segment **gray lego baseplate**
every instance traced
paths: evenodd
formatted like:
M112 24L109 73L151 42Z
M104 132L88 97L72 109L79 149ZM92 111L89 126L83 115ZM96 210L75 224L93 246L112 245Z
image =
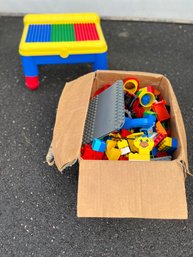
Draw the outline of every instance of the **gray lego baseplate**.
M107 135L115 130L118 130L123 126L125 119L124 100L123 81L118 79L114 84L104 91L90 100L87 116L85 124L83 139L83 144L92 142L94 138L101 138Z

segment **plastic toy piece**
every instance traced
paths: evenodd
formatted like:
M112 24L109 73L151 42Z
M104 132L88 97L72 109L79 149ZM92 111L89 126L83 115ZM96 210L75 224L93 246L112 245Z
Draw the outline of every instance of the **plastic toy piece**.
M121 154L121 153L120 149L112 148L111 149L107 149L105 153L106 153L107 158L110 160L118 160L120 158Z
M36 90L39 86L40 82L39 84L39 80L38 76L30 76L32 77L26 76L25 79L25 84L28 88L32 90Z
M143 113L143 117L148 118L150 118L154 120L155 123L156 120L156 116L158 115L154 112L150 111L146 111Z
M154 140L158 134L155 132L154 131L150 137L153 141Z
M167 152L158 152L156 155L156 157L163 157L168 156Z
M128 139L129 146L132 152L136 152L139 150L135 147L134 142L134 140L138 137L143 136L144 133L143 132L139 132L137 133L132 133L131 135L127 136L127 141Z
M134 103L137 98L137 96L133 95L132 95L125 93L124 95L124 99L125 107L126 109L131 110Z
M147 137L138 137L134 140L134 144L136 148L138 148L139 155L140 154L147 154L149 155L151 150L153 149L154 145L154 141L151 139Z
M153 94L156 96L160 95L160 91L154 87Z
M128 141L126 140L120 140L122 141L118 141L117 144L118 148L121 150L121 155L125 155L129 153L130 153L130 149L128 143Z
M127 78L129 79L125 79L124 82L123 87L124 85L124 91L129 93L130 94L134 94L137 90L138 92L139 86L139 81L135 78Z
M107 145L106 150L109 150L116 147L117 143L116 141L112 140L107 140L106 143Z
M147 137L151 137L153 135L154 131L153 130L153 126L152 126L148 128L141 128L140 131L141 132L145 133L143 134L146 135Z
M82 154L81 157L86 160L99 160L103 159L104 153L102 152L100 152L92 150L91 146L87 144L86 144L82 150Z
M153 126L154 122L151 118L139 118L133 119L126 117L125 120L125 122L123 126L121 127L124 129L128 129L128 130L132 128L140 128L138 127L148 128Z
M107 89L100 94L91 99L89 105L85 125L83 139L83 144L92 142L94 138L101 138L116 130L120 130L124 123L125 119L124 104L124 100L123 83L120 79Z
M124 160L128 161L128 157L126 156L120 156L119 160Z
M171 154L177 149L178 143L177 139L169 137L165 137L167 138L164 138L160 144L158 146L158 150L162 152L166 152L167 154Z
M131 152L129 147L127 147L119 149L121 150L121 155L126 155Z
M154 101L155 101L155 97L153 93L151 92L149 92L145 90L141 90L138 95L140 103L143 107L151 107Z
M154 147L156 147L166 136L167 135L161 134L157 134L157 135L154 139Z
M113 132L108 135L108 136L112 138L112 140L117 141L121 140L121 137L120 133Z
M105 155L104 153L103 160L108 160L107 155L106 157L106 153Z
M166 106L166 102L167 101L163 100L159 102L157 102L152 104L152 107L153 111L157 113L157 117L158 121L162 121L161 122L170 118L170 116L167 110L165 104Z
M87 62L93 64L93 70L102 69L107 69L107 47L100 24L100 20L99 16L93 13L82 13L78 14L29 14L24 17L24 29L19 48L19 52L22 57L22 64L25 77L34 77L38 76L38 65L54 64L83 63ZM38 84L34 85L33 81L26 78L26 84L30 89L34 89L38 87Z
M139 99L137 98L134 102L132 106L132 111L135 113L136 117L141 118L143 117L144 111L145 111L143 107L140 106Z
M135 108L133 108L133 112L134 112L137 118L142 118L144 113L144 108L139 106L135 106Z
M139 137L135 139L134 142L135 147L138 149L138 153L130 153L129 156L129 160L143 160L147 161L150 160L150 152L153 148L154 144L154 141L151 139L147 137Z
M95 138L92 143L92 148L94 151L105 152L106 148L106 143L103 141L99 139L97 139Z
M167 133L165 129L159 120L156 124L156 131L158 134L162 134L167 135Z
M99 94L103 92L105 90L111 86L112 85L106 85L96 91L94 95L92 96L94 97Z
M120 135L121 133L121 138L125 138L131 134L131 132L125 129L121 129Z
M152 158L151 161L171 161L172 160L172 156L162 156L164 157L160 157Z
M157 154L159 152L157 147L154 147L151 152L151 154L155 157Z

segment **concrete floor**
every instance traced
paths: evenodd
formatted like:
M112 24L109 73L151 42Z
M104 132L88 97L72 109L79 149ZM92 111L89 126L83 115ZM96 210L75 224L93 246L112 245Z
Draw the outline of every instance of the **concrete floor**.
M76 214L78 167L76 166L68 170L62 175L54 168L48 167L44 160L51 140L58 100L65 82L76 78L91 71L90 65L57 65L41 67L40 72L41 86L38 91L32 92L25 88L18 48L23 26L22 18L12 17L0 17L0 119L0 152L0 257L26 257L30 256L45 257L57 257L61 256L72 257L100 257L130 256L134 257L193 256L193 181L192 177L187 177L186 184L189 217L187 221L148 220L138 219L77 219ZM161 73L167 76L171 81L182 111L187 133L189 162L190 170L193 170L193 121L193 104L192 100L193 86L193 25L151 23L103 21L102 26L109 48L109 69L147 71Z

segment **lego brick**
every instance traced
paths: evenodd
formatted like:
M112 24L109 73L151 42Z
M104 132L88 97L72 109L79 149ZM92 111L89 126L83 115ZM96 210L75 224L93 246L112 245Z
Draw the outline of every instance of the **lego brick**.
M125 139L122 140L117 142L117 145L119 149L123 148L128 147L128 143L127 140L123 140Z
M158 152L159 152L157 147L154 147L151 152L152 155L155 156L156 156Z
M113 148L117 145L117 142L112 140L107 140L106 142L107 146L106 149L109 150Z
M170 118L170 116L166 107L166 102L167 101L163 100L159 102L157 102L152 104L152 107L153 111L157 113L157 117L158 121L162 121L166 120Z
M92 143L92 149L96 151L103 152L105 152L106 148L106 143L103 141L99 139L97 139L95 138Z
M158 145L166 136L166 135L161 134L157 134L157 135L154 139L154 147Z
M106 153L108 159L111 160L118 160L120 158L121 154L121 153L120 149L112 148L109 150L108 148L105 153Z
M120 134L121 134L121 138L126 138L129 134L130 136L131 132L125 129L121 129Z
M149 161L150 159L150 155L144 155L136 153L129 153L128 157L129 155L129 160L132 161Z
M87 144L86 144L84 148L82 149L82 153L81 157L86 160L99 160L103 159L103 157L104 153L102 152L100 152L92 150L91 146Z
M172 160L172 156L164 156L162 157L152 158L151 161L171 161Z
M156 132L159 134L167 135L167 133L165 129L160 121L156 122Z
M123 125L125 120L124 109L124 101L123 82L120 80L116 82L111 86L100 94L90 100L86 121L85 126L83 138L83 144L91 142L95 138L101 138L115 130L119 130Z

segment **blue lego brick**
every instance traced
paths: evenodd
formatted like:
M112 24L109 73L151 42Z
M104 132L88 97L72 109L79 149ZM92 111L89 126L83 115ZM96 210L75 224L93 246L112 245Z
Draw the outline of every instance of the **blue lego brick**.
M157 156L155 155L159 152L157 147L154 147L151 152L153 156Z
M99 139L97 139L95 138L92 143L92 150L94 150L100 152L105 152L106 148L106 143L103 141Z
M170 148L166 151L168 153L166 154L171 154L177 149L178 145L178 140L174 138L172 138L172 144Z

